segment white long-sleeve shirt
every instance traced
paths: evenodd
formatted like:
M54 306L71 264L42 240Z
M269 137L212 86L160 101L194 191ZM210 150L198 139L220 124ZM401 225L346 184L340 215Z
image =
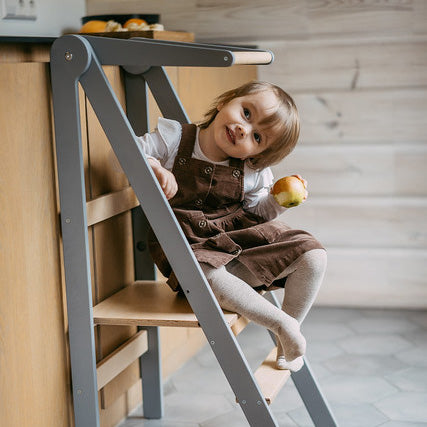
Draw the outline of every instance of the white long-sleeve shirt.
M262 217L267 220L274 219L287 209L278 204L270 193L270 189L273 183L273 175L270 168L266 168L261 170L255 170L249 167L245 161L244 168L244 195L243 208ZM174 120L159 118L158 125L155 131L144 135L138 138L140 144L144 152L148 158L153 158L159 161L163 167L170 171L172 170L175 158L177 154L182 132L182 127L180 123ZM230 161L214 162L205 156L200 147L199 140L199 128L197 128L195 145L192 157L201 160L216 164L228 165Z

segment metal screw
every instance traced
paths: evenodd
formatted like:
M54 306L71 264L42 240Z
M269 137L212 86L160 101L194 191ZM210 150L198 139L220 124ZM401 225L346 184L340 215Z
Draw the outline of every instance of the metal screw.
M77 395L78 393L80 395L82 392L81 388L80 390L79 388L77 391Z
M228 57L226 55L224 58L224 61L228 61Z
M211 345L215 345L215 341L213 340L210 341Z
M67 61L71 61L73 57L73 54L71 52L67 51L65 54L65 58Z
M138 242L137 242L136 246L138 250L138 251L142 252L146 250L147 248L147 246L145 242L141 241L140 241Z
M261 401L257 401L257 405L261 405Z
M246 404L246 400L242 400L242 404L245 405Z
M71 219L70 218L66 218L65 222L68 224L71 223Z

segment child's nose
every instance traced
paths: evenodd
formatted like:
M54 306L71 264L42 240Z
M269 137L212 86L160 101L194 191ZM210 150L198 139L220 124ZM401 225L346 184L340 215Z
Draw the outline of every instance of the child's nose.
M241 125L238 125L237 128L237 133L240 138L244 138L245 137L247 133L245 127Z

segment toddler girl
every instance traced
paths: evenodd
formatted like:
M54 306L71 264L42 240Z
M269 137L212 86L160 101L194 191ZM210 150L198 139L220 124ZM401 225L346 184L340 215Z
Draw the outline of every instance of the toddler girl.
M197 126L160 118L156 131L140 138L140 142L151 166L192 248L221 307L227 310L236 312L274 332L278 339L276 368L295 370L302 368L306 342L300 331L300 325L314 301L324 275L326 264L326 254L321 244L307 232L293 229L274 218L286 210L278 204L270 193L273 177L269 166L280 161L293 150L299 135L299 118L293 99L280 88L268 83L255 81L229 91L218 97L213 107L205 116L205 121ZM178 290L179 284L155 237L150 237L150 249L154 260L172 288ZM261 296L257 290L283 287L286 282L282 311ZM305 180L297 176L306 185Z

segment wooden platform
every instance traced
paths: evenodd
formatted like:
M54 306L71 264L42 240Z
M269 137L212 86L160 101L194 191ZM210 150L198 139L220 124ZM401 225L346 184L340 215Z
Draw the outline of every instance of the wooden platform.
M94 324L113 325L161 326L192 327L200 327L199 323L186 298L172 291L165 282L155 281L138 281L133 284L128 286L95 306L93 310ZM225 317L227 322L231 327L238 322L239 316L235 313L231 313L225 312Z
M275 364L277 351L277 346L270 351L267 357L256 371L254 376L268 404L271 404L279 392L290 377L291 373L289 370L279 370L275 368Z

